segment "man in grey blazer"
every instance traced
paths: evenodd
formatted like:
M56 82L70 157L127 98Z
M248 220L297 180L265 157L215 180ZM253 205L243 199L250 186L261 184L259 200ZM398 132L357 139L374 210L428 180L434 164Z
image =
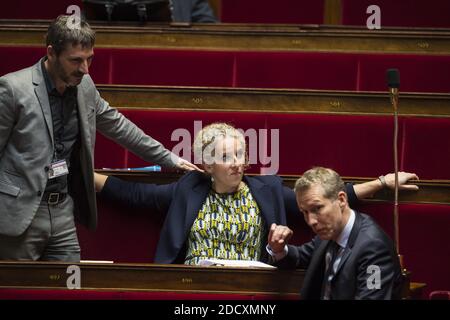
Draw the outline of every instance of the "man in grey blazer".
M295 188L298 206L308 224L317 235L312 241L300 246L286 245L293 232L287 227L273 224L269 232L268 250L274 260L274 264L282 268L302 268L306 269L305 279L301 290L301 299L345 300L354 299L388 299L399 298L402 284L402 278L400 265L393 242L376 223L373 219L366 215L355 211L349 207L343 181L336 172L330 169L317 167L307 171L296 183Z
M92 230L96 228L97 220L95 191L93 181L93 156L97 129L103 134L146 160L166 167L190 170L197 169L194 165L176 156L133 124L101 98L88 72L93 56L95 33L85 21L77 24L66 16L59 16L49 27L47 35L47 55L33 66L4 76L0 78L0 260L43 260L80 261L80 251L75 226L75 218Z

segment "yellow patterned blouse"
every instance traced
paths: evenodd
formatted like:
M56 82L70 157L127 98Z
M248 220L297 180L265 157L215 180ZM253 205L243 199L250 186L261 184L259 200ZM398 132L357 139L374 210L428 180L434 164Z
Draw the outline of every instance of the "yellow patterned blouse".
M185 264L195 265L199 263L201 259L211 258L235 260L259 260L260 256L261 244L265 224L261 215L260 210L247 185L245 184L237 192L229 194L219 194L211 189L197 217L192 226L188 239L188 246Z

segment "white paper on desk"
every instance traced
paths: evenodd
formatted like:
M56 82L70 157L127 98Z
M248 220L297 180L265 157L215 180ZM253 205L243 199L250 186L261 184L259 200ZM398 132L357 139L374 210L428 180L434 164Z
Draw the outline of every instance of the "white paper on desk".
M236 267L258 268L275 269L276 269L276 267L268 264L257 261L245 260L226 260L222 259L208 258L210 259L205 259L200 261L199 265L202 266L215 266Z

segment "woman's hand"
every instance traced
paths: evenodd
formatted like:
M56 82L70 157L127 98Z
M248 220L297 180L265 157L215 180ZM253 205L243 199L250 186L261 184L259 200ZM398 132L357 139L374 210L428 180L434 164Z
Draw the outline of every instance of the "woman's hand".
M95 171L94 174L94 179L95 191L97 192L101 192L108 177L108 176L96 173Z
M398 172L398 178L399 190L417 190L420 188L416 185L408 184L405 184L410 180L419 180L419 178L415 173L403 172ZM386 187L393 189L395 188L395 175L394 173L390 173L384 176L386 184Z

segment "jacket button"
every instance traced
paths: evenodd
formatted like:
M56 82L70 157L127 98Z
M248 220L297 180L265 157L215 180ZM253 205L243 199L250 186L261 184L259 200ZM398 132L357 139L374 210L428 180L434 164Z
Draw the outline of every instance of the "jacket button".
M40 191L39 192L38 190L37 195L39 198L42 194L42 192Z

